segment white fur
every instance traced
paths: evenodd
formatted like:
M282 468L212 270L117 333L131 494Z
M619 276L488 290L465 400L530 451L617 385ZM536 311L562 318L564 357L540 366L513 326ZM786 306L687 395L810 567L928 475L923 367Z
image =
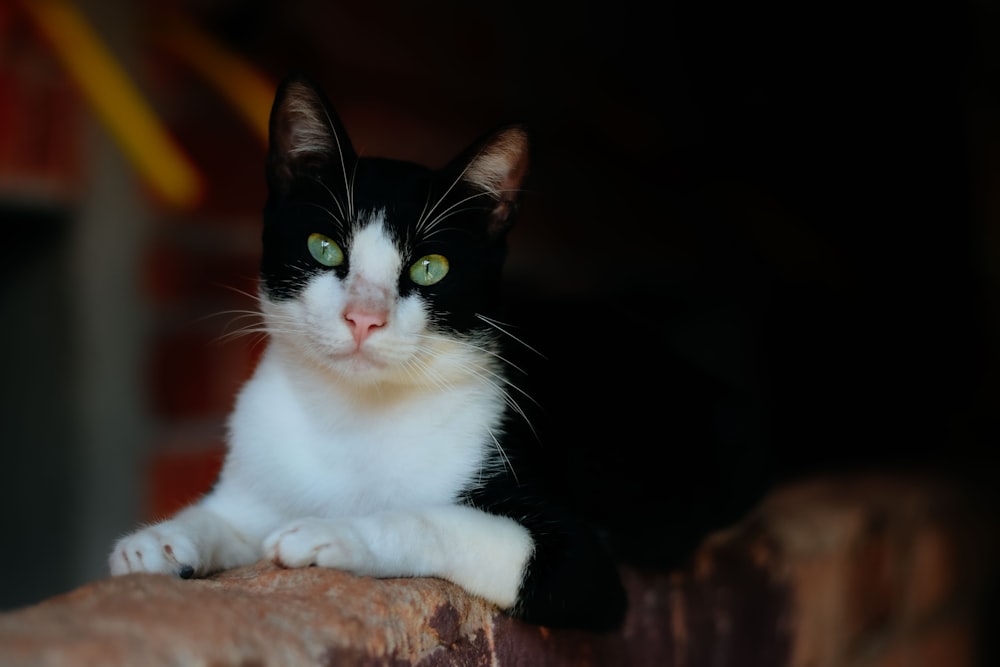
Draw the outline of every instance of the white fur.
M215 488L195 505L164 522L144 528L116 543L109 559L112 575L138 571L177 573L184 564L200 575L267 557L292 568L315 564L375 576L439 576L506 608L513 605L533 544L528 531L511 519L491 515L456 503L463 488L488 475L504 400L502 388L489 381L496 361L469 341L461 343L432 333L419 296L399 300L395 283L401 269L399 254L376 215L353 235L350 272L342 283L330 271L314 278L297 299L276 303L263 299L263 310L272 339L254 375L241 390L230 421L229 453ZM345 308L358 304L388 310L387 322L358 345L343 315Z

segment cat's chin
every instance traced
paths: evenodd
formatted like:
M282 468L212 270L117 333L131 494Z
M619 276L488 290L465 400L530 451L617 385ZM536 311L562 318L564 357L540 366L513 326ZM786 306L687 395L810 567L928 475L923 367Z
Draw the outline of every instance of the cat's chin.
M391 365L374 355L359 351L333 355L329 360L329 367L339 375L347 379L353 379L364 380L368 378L375 380L391 373Z
M387 383L405 383L410 376L399 364L385 359L371 352L356 350L348 353L333 354L326 359L326 366L345 382L360 386L366 386Z

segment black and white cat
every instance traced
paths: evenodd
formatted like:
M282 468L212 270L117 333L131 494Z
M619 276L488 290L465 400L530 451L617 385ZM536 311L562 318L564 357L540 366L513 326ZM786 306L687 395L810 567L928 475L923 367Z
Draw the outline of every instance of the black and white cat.
M513 221L529 157L527 133L519 126L506 126L478 142L440 171L389 158L358 158L341 123L317 86L298 74L280 85L271 113L259 299L269 344L253 375L240 392L229 425L229 451L216 486L199 501L166 521L144 527L118 541L109 557L111 573L156 572L188 578L269 558L286 567L324 566L377 577L430 576L448 579L527 622L605 630L619 625L627 604L616 566L588 525L549 501L523 465L530 448L540 446L530 435L503 347L510 338L496 319L506 234Z

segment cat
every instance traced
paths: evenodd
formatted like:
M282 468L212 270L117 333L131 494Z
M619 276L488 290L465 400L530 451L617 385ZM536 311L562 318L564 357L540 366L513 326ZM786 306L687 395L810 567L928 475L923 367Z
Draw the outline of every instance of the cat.
M621 625L628 603L616 564L593 527L545 495L544 482L531 467L531 449L542 446L524 407L531 399L520 394L506 349L520 343L498 319L507 233L514 221L529 165L529 137L524 125L505 125L482 138L437 171L408 161L359 156L323 91L307 76L297 72L278 85L270 117L259 285L260 313L269 341L253 374L239 392L228 425L228 451L219 476L210 492L169 519L143 527L117 541L109 557L111 575L151 571L190 579L267 558L284 567L322 566L374 577L432 576L447 579L526 623L607 631Z

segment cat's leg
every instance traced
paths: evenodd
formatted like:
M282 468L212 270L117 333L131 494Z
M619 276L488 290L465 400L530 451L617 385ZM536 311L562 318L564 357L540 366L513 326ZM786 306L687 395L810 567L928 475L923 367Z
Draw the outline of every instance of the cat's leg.
M215 571L252 563L261 558L260 537L245 529L237 529L238 517L229 515L225 510L228 505L216 495L183 510L168 520L146 526L118 540L109 557L110 572L113 576L137 572L163 573L187 578L205 575Z
M285 567L302 567L313 565L347 570L360 575L383 577L412 576L434 576L452 581L468 591L509 610L516 603L524 572L534 548L531 536L525 528L510 518L493 515L468 506L440 506L411 512L389 511L361 517L297 520L274 533L264 541L264 554Z
M626 614L628 601L617 564L595 527L578 515L527 486L519 486L501 478L498 483L475 489L470 495L470 503L502 516L513 517L532 535L534 550L526 568L512 615L531 623L553 627L570 627L604 631L619 628Z

